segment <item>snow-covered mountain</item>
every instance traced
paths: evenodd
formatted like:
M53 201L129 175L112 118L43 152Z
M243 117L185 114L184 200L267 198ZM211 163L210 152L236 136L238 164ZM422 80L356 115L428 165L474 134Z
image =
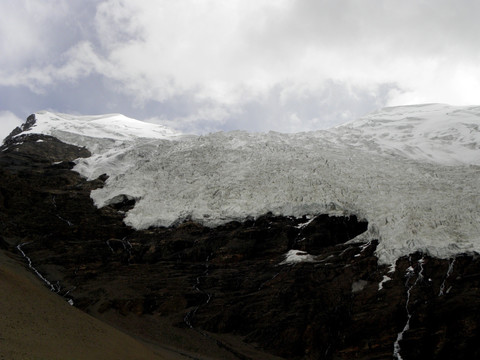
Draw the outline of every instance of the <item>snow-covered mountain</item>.
M336 136L339 136L342 141L363 149L369 149L375 152L397 154L412 159L447 165L480 165L480 106L453 106L441 104L427 104L419 105L383 108L360 119L338 127L334 131Z
M141 122L118 115L81 117L47 112L36 113L36 124L26 132L52 135L65 142L86 147L94 154L89 158L78 159L75 170L91 180L105 173L110 176L103 188L92 191L91 196L98 207L114 203L125 196L136 199L135 207L126 213L125 222L138 230L154 226L168 226L189 218L211 226L268 213L299 216L307 214L335 213L354 214L369 221L369 230L355 240L380 239L377 255L381 263L393 264L398 257L420 250L444 259L460 252L480 252L480 107L457 107L435 104L382 109L351 123L325 131L295 134L234 132L209 134L204 136L182 135L162 126Z

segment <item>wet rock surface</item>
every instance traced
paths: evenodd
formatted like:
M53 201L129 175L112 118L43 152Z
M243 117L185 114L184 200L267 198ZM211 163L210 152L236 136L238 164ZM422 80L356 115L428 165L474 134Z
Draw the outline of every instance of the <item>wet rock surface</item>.
M374 253L378 242L358 244L347 242L367 229L367 224L353 217L330 217L322 214L313 219L284 217L267 214L257 219L229 223L212 229L187 221L174 227L135 231L122 223L123 215L135 202L126 197L101 209L95 208L89 196L91 190L103 185L106 175L88 183L72 170L75 158L91 156L86 149L65 144L52 137L41 135L20 136L8 138L0 152L0 247L18 254L19 261L23 261L17 248L19 244L37 270L52 284L56 292L84 311L114 323L128 331L155 341L167 341L163 334L168 333L196 334L208 342L214 342L234 359L265 359L272 355L288 359L418 359L480 358L479 336L480 332L480 260L475 254L442 260L418 253L399 259L393 273L388 266L379 266ZM293 263L285 262L285 256L292 249L299 259L311 255L313 260ZM248 351L234 341L225 341L232 335L258 352ZM173 339L172 344L180 347L182 341Z

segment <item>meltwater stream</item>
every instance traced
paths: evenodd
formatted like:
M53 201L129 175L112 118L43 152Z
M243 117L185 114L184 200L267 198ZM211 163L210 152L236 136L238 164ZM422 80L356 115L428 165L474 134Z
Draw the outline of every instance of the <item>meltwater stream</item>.
M398 333L397 338L394 344L393 358L397 360L404 360L400 354L401 347L400 346L400 341L402 341L404 333L410 329L410 322L412 315L411 311L409 310L409 306L411 294L412 289L416 286L418 282L423 280L423 268L424 260L423 258L419 260L418 259L418 263L420 270L414 283L409 286L408 287L409 280L414 276L415 270L411 265L407 270L406 275L407 279L405 285L408 286L407 294L407 298L406 302L405 307L407 314L407 320L405 325L401 332Z
M208 255L205 261L205 269L200 275L196 277L196 281L193 287L196 291L203 294L206 298L204 302L188 312L184 318L184 323L191 329L197 332L207 339L214 342L219 347L224 349L232 354L236 357L241 360L253 360L253 359L237 351L229 345L217 339L210 335L206 332L198 328L193 325L193 320L198 310L202 307L207 306L210 302L212 298L212 294L204 290L201 286L201 279L207 277L209 273L210 258L212 257L213 253Z
M31 258L28 256L26 254L22 248L27 245L31 243L32 242L25 242L16 246L17 249L21 254L27 261L28 266L45 284L49 287L51 291L56 293L60 295L61 287L59 283L53 284L34 267ZM67 291L62 295L61 296L65 298L69 304L73 306L74 304L73 299L66 296L74 289L74 288Z
M199 331L202 335L207 336L204 332L195 329L192 323L194 317L200 307L208 305L211 300L212 295L201 288L201 278L208 276L209 272L209 261L212 254L207 256L205 263L205 269L203 273L196 278L196 283L192 287L198 292L203 293L206 297L205 302L197 306L192 310L187 313L184 318L184 323L190 328Z

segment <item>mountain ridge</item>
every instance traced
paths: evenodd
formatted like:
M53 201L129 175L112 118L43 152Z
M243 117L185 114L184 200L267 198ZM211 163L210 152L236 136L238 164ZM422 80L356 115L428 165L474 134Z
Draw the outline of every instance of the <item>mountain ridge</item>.
M435 247L428 252L415 250L425 248L424 232L429 229L417 215L430 210L428 219L453 246L461 236L448 228L453 222L462 227L467 215L452 213L451 206L443 212L432 208L455 195L463 211L471 205L475 211L475 198L464 200L476 186L475 167L438 165L410 160L396 164L398 156L345 153L345 148L327 139L320 145L310 142L319 134L275 134L221 133L208 136L140 141L93 141L79 135L85 145L73 146L49 135L29 133L11 137L0 150L0 243L7 252L19 255L18 245L38 272L63 296L77 307L102 320L154 342L201 354L197 356L218 359L353 359L416 358L449 359L453 357L475 358L479 356L477 343L480 326L478 296L480 261L475 251L464 251L461 241L445 259L435 257ZM267 169L256 183L267 197L272 194L266 186L288 192L292 201L298 201L296 190L301 183L310 186L301 196L316 196L315 186L332 187L330 194L342 197L354 183L336 175L349 174L368 165L363 173L375 191L386 191L376 197L372 190L357 199L368 210L379 199L396 211L395 193L400 185L417 186L409 200L424 190L424 206L399 209L411 218L383 217L390 222L402 222L418 244L410 244L394 255L395 263L379 261L379 255L392 244L387 237L371 224L372 212L358 218L340 208L346 202L326 202L299 217L285 216L267 212L252 217L241 212L241 222L226 218L219 226L206 226L187 212L169 226L154 226L138 229L127 225L123 218L146 197L123 190L108 195L109 203L96 207L90 194L116 184L126 176L123 170L131 167L140 185L161 168L151 157L152 153L173 176L155 186L172 185L170 198L183 197L186 204L199 194L192 185L199 181L195 175L230 172L228 159L233 160L237 177L229 177L225 183L211 176L209 184L224 200L229 185L232 199L242 200L241 192L262 169ZM300 170L314 158L320 178L311 177L316 172L286 172L285 178L274 178L285 166ZM98 165L89 178L74 171L80 164L92 170L92 162ZM446 193L452 183L456 192L439 200L428 196ZM119 166L108 174L100 172L105 164ZM417 169L424 178L419 186L411 183L418 178ZM257 166L251 171L243 166L249 161ZM389 174L400 174L401 178L392 182ZM313 151L322 148L320 162ZM211 166L203 173L199 172L204 164ZM142 172L143 166L151 167L149 173ZM478 212L469 213L473 222ZM224 153L229 156L206 157ZM436 176L449 182L435 181Z

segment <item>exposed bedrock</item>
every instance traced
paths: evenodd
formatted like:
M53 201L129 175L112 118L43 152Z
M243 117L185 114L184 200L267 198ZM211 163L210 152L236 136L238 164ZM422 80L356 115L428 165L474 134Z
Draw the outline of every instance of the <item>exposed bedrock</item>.
M133 206L135 200L125 195L102 209L96 209L90 198L90 191L103 185L106 176L88 183L72 170L74 159L91 155L84 149L65 144L49 136L31 135L11 139L0 150L0 247L21 256L14 247L20 243L34 266L55 288L59 295L72 299L75 305L95 316L105 318L130 332L181 347L181 340L165 338L166 326L177 331L204 333L204 341L215 339L222 345L226 335L233 335L260 351L289 359L391 359L395 356L405 359L427 358L432 359L479 358L480 310L480 261L476 255L461 255L453 259L438 259L419 253L398 259L394 273L387 266L379 266L375 253L377 242L354 244L347 242L366 230L368 224L353 217L335 217L320 215L312 219L275 216L269 214L243 222L231 222L216 228L209 228L193 222L186 222L170 228L156 228L136 232L123 224L123 213ZM233 358L259 358L230 343Z

